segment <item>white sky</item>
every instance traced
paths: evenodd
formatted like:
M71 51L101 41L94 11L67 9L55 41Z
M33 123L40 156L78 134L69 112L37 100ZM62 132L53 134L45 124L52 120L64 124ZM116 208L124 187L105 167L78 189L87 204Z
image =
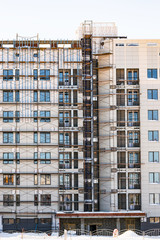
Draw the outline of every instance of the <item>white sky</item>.
M17 32L20 36L29 37L35 36L38 32L40 39L75 39L75 31L81 22L85 20L92 20L96 22L115 22L118 27L118 31L119 35L124 35L130 38L147 38L149 39L160 38L160 0L78 0L25 0L0 0L0 39L15 39Z

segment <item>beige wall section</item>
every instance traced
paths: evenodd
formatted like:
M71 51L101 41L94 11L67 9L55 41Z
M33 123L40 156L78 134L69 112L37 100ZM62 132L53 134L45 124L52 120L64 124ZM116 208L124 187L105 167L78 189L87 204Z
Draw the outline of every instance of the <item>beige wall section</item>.
M159 53L160 45L160 40L143 40L117 39L113 39L113 53L111 58L107 55L99 56L99 66L105 66L106 63L112 62L114 68L110 71L106 68L99 70L99 94L115 93L116 90L109 90L109 85L116 85L116 69L119 68L124 69L124 76L125 84L127 81L127 69L139 69L139 76L140 84L138 85L118 85L116 89L124 89L125 93L125 107L117 107L117 110L125 110L125 121L127 121L127 113L132 110L139 111L140 109L140 127L129 127L126 123L124 128L120 127L119 131L125 131L126 143L124 148L118 151L126 151L126 164L128 164L128 152L135 151L141 152L141 162L140 169L133 169L126 167L120 171L126 173L126 190L119 190L114 194L110 194L111 190L118 188L117 172L112 171L112 168L117 168L117 152L100 152L100 160L101 166L100 173L101 177L109 177L110 181L106 180L101 182L100 187L102 189L106 189L107 194L101 194L100 198L101 210L104 211L118 211L118 193L126 193L126 210L129 210L129 205L128 198L129 194L141 193L141 210L147 213L147 216L159 216L160 205L153 205L149 204L149 193L159 193L159 184L149 184L149 172L158 172L159 166L160 163L149 163L148 158L148 151L159 151L160 147L160 140L157 142L148 142L148 130L159 130L159 121L148 121L148 110L159 110L158 116L160 120L160 100L147 100L147 89L157 89L160 97L159 85L160 83L159 75L160 63L160 57ZM107 122L113 119L113 124L104 124L100 126L100 148L108 148L117 146L117 136L106 138L101 136L116 134L116 131L111 131L110 126L116 126L117 117L116 110L109 111L103 110L105 111L99 111L99 116L100 122ZM137 173L135 172L141 173L141 189L128 189L128 173ZM140 106L127 106L127 94L128 90L133 90L139 89ZM128 131L140 131L140 148L128 146ZM99 98L99 108L109 108L110 105L116 105L116 95L110 95L110 98L106 95L103 99ZM147 79L147 69L151 69L153 68L157 69L158 79ZM106 52L109 46L108 40L105 40L103 48L98 52ZM113 81L100 83L102 81L106 81L111 73L113 74ZM108 164L109 162L110 165L103 167L103 164Z

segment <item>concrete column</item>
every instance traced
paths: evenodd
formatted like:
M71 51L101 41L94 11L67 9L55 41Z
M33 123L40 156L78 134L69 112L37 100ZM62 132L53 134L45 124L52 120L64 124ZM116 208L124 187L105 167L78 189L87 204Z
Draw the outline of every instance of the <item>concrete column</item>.
M120 219L118 217L116 220L116 227L118 230L119 232L120 230Z
M83 233L85 229L84 228L84 219L82 217L81 222L81 233Z

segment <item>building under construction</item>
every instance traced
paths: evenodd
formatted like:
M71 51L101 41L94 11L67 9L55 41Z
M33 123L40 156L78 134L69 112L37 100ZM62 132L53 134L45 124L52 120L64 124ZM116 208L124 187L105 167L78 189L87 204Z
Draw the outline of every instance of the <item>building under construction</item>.
M158 98L160 69L160 40L129 40L125 37L118 36L117 29L114 23L95 23L86 20L78 29L78 40L72 41L43 41L36 38L27 39L17 36L16 40L0 41L0 92L1 96L0 135L0 226L1 230L34 230L46 231L50 230L77 229L93 231L100 229L139 229L160 228L160 199L159 186L160 182L159 159L159 151L160 147L159 136L160 103Z

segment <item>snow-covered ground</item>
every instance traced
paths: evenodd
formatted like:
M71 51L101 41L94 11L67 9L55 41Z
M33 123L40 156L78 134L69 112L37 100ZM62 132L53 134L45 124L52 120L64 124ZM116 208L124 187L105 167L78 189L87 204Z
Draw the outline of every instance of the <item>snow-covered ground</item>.
M46 235L48 234L43 233L39 234L29 233L22 233L24 234L19 233L15 233L11 234L7 233L0 233L0 240L18 240L22 239L27 240L40 240L44 239L53 240L112 240L110 239L119 240L150 240L148 239L156 240L160 240L160 236L154 237L145 236L145 237L137 235L137 234L132 231L128 231L123 234L117 237L112 238L114 237L100 236L90 236L82 235L84 236L79 236L68 234L66 239L64 236L58 237L58 236L54 234L51 236Z

